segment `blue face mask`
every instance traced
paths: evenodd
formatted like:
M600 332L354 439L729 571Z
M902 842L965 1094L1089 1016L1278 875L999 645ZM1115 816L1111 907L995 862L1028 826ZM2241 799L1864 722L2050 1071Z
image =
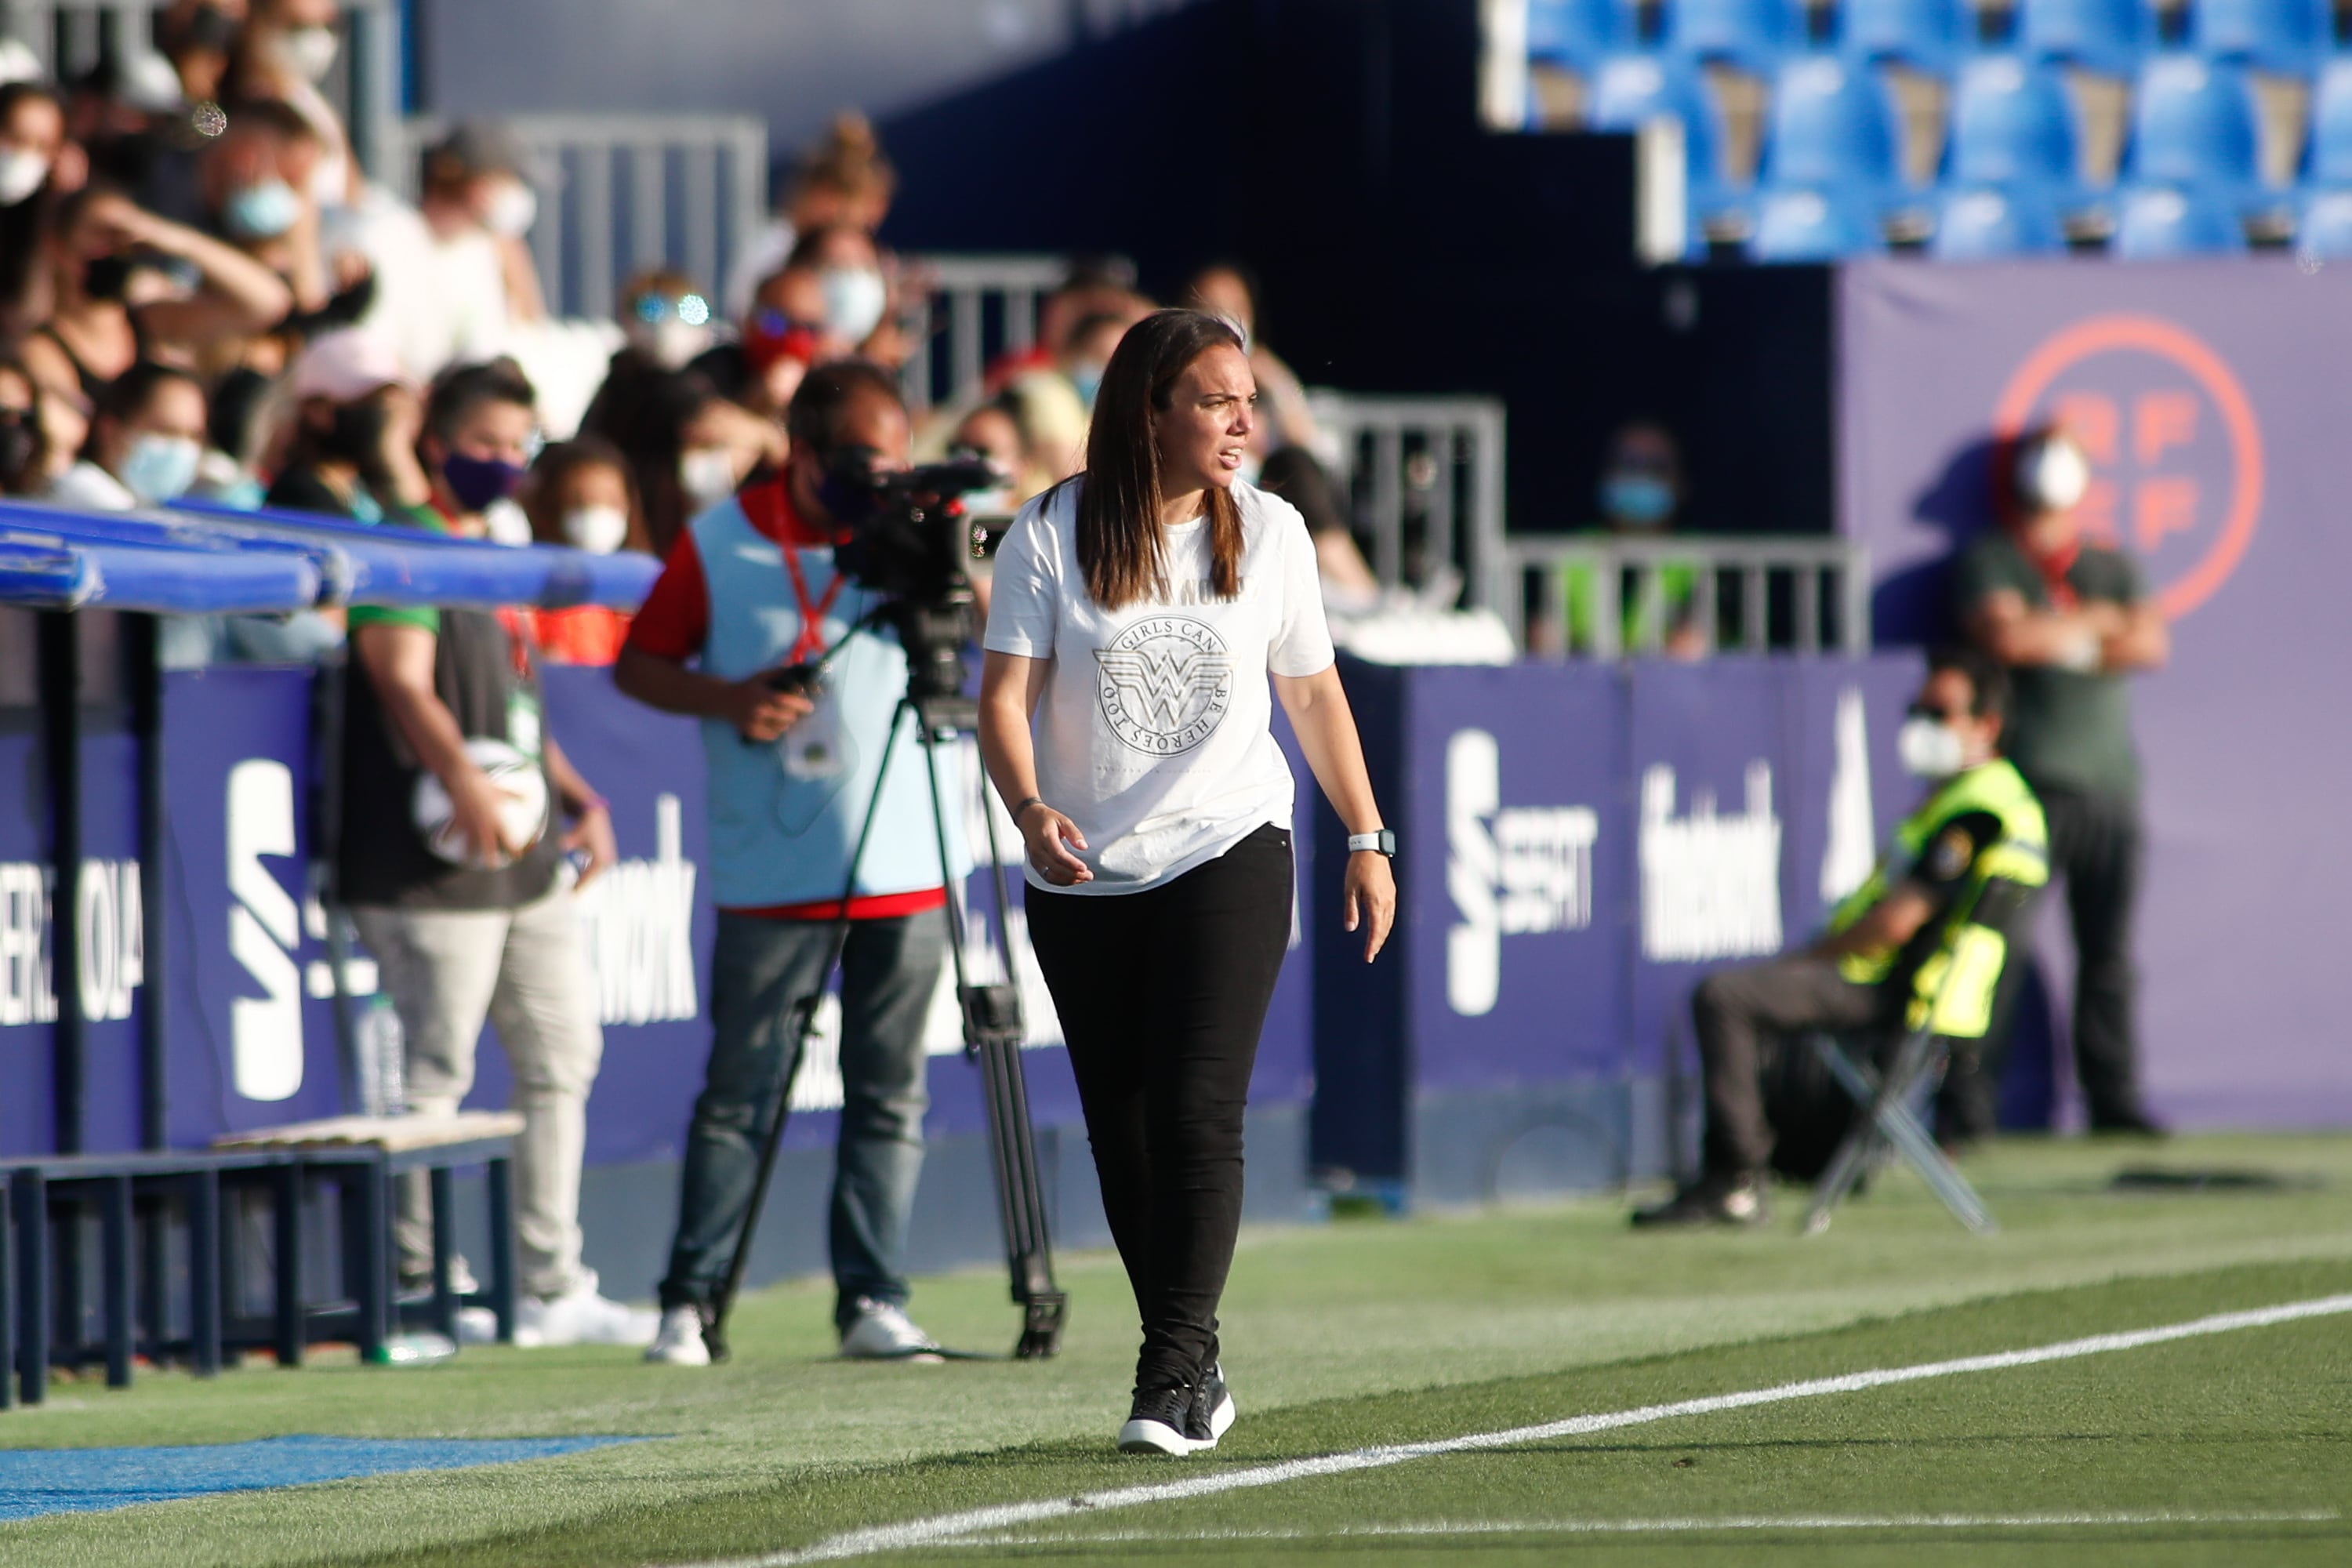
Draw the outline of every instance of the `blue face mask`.
M1601 499L1603 512L1612 521L1636 527L1655 527L1666 521L1675 506L1673 488L1664 479L1651 473L1626 473L1608 476L1601 485Z
M116 476L142 505L163 505L183 496L194 482L202 456L202 445L193 438L143 433L133 437Z
M478 512L512 493L525 474L523 466L494 458L477 458L452 452L442 464L443 475L457 502L467 512Z
M245 239L268 239L286 234L295 224L300 216L300 201L296 192L283 181L275 178L238 189L228 197L222 215L225 225L235 235Z

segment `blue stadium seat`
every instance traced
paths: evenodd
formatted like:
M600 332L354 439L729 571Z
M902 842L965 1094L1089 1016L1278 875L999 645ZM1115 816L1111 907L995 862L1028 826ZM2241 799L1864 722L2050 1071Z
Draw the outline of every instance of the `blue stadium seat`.
M2318 76L2311 109L2311 124L2306 176L2313 184L2352 185L2352 56L2330 59Z
M1780 186L1844 188L1874 196L1890 193L1895 183L1899 132L1894 105L1884 82L1870 69L1832 55L1800 57L1786 63L1777 76L1769 112L1765 167L1769 182Z
M2197 51L2211 58L2239 60L2266 70L2301 74L2310 71L2315 57L2332 40L2333 22L2330 0L2197 0L2191 9L2191 39Z
M1973 24L1973 14L1956 0L1844 0L1841 45L1848 54L1865 60L1892 59L1927 70L1939 72L1948 68Z
M2074 106L2056 71L2019 56L2000 55L1973 58L1962 68L1955 92L1947 178L1958 184L2067 186L2078 179L2077 129Z
M1768 72L1784 52L1801 47L1805 39L1805 15L1801 0L1670 0L1665 40L1673 50L1696 59L1722 59L1759 73Z
M2016 34L2020 48L2037 58L2063 59L2110 74L2129 75L2141 54L2154 46L2153 9L2139 0L2020 0Z
M1589 68L1605 56L1636 42L1631 6L1619 0L1528 0L1528 50L1530 59L1553 62L1579 69Z
M1849 191L1793 187L1768 190L1758 203L1755 230L1748 247L1751 259L1760 262L1820 262L1883 251L1884 242L1872 205Z
M2257 183L2257 116L2254 98L2240 67L2182 54L2168 54L2149 59L2141 71L2134 100L2129 168L2134 180L2242 191Z
M2004 189L1988 186L1950 190L1942 199L1929 249L1937 259L1980 260L2064 253L2066 242L2057 206L2046 187L2028 185Z
M1695 205L1704 205L1725 190L1719 162L1721 142L1719 110L1696 68L1670 55L1619 55L1602 60L1594 76L1590 123L1595 131L1627 132L1638 130L1645 121L1663 117L1678 119L1684 127L1690 193Z
M2210 192L2191 187L2158 184L2134 187L2124 193L2111 254L2122 259L2147 260L2236 254L2247 249L2243 228L2234 205Z
M2307 196L2301 211L2295 235L2295 248L2299 256L2306 255L2324 259L2352 258L2352 188L2320 190Z

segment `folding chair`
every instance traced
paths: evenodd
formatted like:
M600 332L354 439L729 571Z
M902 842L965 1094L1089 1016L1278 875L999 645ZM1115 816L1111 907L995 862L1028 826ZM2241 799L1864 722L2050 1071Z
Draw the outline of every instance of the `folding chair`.
M1920 1119L1918 1109L1939 1085L1949 1062L1949 1043L1927 1026L1904 1035L1894 1049L1883 1075L1866 1062L1857 1062L1836 1039L1825 1035L1812 1036L1812 1045L1835 1079L1865 1112L1847 1135L1818 1183L1802 1230L1808 1236L1827 1230L1833 1210L1871 1170L1894 1153L1912 1165L1960 1223L1978 1235L1990 1234L1998 1227L1977 1192L1945 1156Z

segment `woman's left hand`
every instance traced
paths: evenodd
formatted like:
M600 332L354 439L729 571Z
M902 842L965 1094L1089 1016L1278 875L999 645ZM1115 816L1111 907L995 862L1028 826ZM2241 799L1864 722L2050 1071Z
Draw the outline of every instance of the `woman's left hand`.
M1365 962L1370 964L1381 951L1394 923L1396 890L1389 858L1371 849L1349 854L1344 878L1344 930L1365 931Z

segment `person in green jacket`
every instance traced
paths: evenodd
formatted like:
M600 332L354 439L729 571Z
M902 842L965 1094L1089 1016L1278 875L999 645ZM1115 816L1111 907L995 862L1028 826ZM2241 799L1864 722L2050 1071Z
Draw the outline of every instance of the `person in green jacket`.
M1893 1034L1927 1028L1950 1040L1980 1040L1988 1031L2009 943L2050 870L2042 808L2021 775L1999 752L2011 687L2005 668L1977 648L1937 651L1897 742L1906 768L1929 781L1928 795L1902 825L1873 875L1832 912L1824 933L1802 952L1713 973L1696 989L1692 1004L1706 1106L1702 1174L1668 1202L1633 1215L1638 1226L1759 1223L1766 1217L1765 1184L1775 1137L1764 1108L1761 1079L1768 1037L1793 1045L1811 1031Z

